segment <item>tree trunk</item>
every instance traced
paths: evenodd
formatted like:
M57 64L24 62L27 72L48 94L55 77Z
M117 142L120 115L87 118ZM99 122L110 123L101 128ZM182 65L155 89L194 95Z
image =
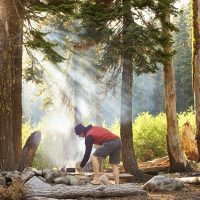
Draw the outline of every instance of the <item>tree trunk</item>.
M13 142L12 116L12 76L13 58L12 33L10 29L10 26L15 19L12 18L15 11L14 8L13 1L9 0L2 0L0 9L1 13L0 26L0 50L1 48L0 55L0 170L13 170L15 167L15 158Z
M13 47L13 55L12 76L12 114L13 120L12 124L13 128L13 138L15 157L15 162L17 165L22 147L22 55L23 33L23 9L21 4L19 5L18 1L15 1L15 12L13 12L13 19L10 24L10 32L12 36L12 40L11 43Z
M72 71L73 75L73 79L74 85L73 83L74 89L73 87L74 91L74 114L75 124L78 124L82 122L82 118L80 110L80 102L82 91L81 81L80 77L81 77L80 67L80 63L79 59L81 59L76 52L75 54L74 52L73 59L73 73Z
M174 172L181 171L186 171L188 165L183 154L180 143L178 129L178 125L176 109L176 97L175 88L174 71L172 58L164 63L164 73L165 95L165 103L166 107L167 123L167 141L168 151L170 163L170 171ZM169 37L171 37L171 33L170 29L166 26L170 21L170 14L169 12L161 19L162 29L163 33L165 34ZM165 53L168 54L172 53L172 48L170 44L166 47L163 47Z
M196 120L196 135L198 151L198 160L200 163L200 1L198 0L194 0L193 3L193 39L194 37L193 44L193 75L195 98L195 102Z
M120 127L120 132L122 143L122 158L125 171L132 174L136 177L140 179L141 172L140 171L138 167L137 162L135 157L135 153L133 143L132 117L132 98L133 76L133 66L132 68L133 57L132 52L129 51L127 47L131 44L132 39L128 35L128 31L127 31L133 20L131 12L131 7L128 3L124 3L128 1L123 1L125 7L127 8L124 8L125 11L123 19L123 43L124 49L126 49L121 56L122 76L121 97L121 106Z
M96 95L98 95L94 97L94 105L95 119L96 125L101 126L102 126L101 111L101 100L102 102L101 96L98 91L98 87L96 84Z

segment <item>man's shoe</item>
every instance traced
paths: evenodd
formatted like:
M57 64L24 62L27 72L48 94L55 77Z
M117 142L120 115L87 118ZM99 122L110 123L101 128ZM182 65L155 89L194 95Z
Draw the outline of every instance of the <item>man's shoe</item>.
M101 185L101 182L99 181L94 180L90 182L91 184L96 185Z

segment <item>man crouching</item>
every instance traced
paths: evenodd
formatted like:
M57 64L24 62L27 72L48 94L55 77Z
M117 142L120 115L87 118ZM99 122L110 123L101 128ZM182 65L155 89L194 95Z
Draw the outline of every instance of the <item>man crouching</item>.
M100 145L100 146L94 153L91 157L92 165L94 173L94 177L93 181L90 182L95 185L96 185L100 184L99 177L99 167L100 169L99 159L105 158L109 155L109 162L111 165L115 182L115 184L119 184L119 171L118 164L120 163L120 159L121 141L119 137L108 130L104 128L98 126L94 126L90 125L86 127L81 124L77 124L75 128L75 133L80 137L86 138L85 139L85 153L80 165L77 166L78 170L84 167L88 161L92 150L93 144Z

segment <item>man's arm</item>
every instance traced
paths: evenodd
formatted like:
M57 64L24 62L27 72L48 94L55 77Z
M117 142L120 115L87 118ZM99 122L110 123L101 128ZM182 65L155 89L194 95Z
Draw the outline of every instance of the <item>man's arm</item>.
M85 147L85 152L82 162L80 163L80 167L83 168L86 164L88 161L92 150L93 142L93 137L91 136L87 136L85 139L85 143L86 149Z

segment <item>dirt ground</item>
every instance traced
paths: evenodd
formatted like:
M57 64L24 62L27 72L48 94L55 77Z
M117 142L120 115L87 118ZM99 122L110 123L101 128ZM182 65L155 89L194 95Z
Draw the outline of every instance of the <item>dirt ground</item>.
M175 191L169 192L152 192L148 193L148 196L144 198L138 198L138 200L141 199L146 200L144 199L153 200L200 200L200 185L185 185L187 186L183 189Z
M101 198L101 200L196 200L200 200L200 185L193 185L189 184L191 185L186 185L186 187L180 190L168 192L158 192L152 191L154 192L148 192L147 196L142 195L140 196L121 197L109 198ZM99 198L90 198L86 197L88 198L80 198L80 200L100 200Z

